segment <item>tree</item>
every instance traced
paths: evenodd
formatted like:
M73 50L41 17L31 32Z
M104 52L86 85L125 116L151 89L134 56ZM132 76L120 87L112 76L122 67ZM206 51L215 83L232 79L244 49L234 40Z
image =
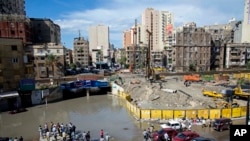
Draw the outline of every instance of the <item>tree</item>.
M59 62L59 58L55 55L51 54L47 54L46 57L45 62L46 60L46 65L51 68L52 74L54 77L54 68L57 64Z
M125 56L121 56L121 60L120 58L119 62L121 65L125 65L126 63L126 57Z

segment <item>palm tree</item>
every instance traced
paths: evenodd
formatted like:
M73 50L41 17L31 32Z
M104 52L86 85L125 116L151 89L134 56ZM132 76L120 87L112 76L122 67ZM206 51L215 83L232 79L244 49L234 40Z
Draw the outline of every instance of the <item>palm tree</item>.
M51 54L47 54L46 57L45 61L46 59L46 65L49 67L51 67L53 77L54 75L54 68L59 61L59 58L55 55Z

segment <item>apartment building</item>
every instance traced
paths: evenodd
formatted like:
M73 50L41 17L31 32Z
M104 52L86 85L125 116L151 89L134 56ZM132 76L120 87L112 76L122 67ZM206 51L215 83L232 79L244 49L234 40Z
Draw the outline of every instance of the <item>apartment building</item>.
M236 70L243 67L245 68L248 65L250 65L250 43L228 43L226 47L225 64L225 68L228 69L236 69Z
M250 30L250 0L245 0L244 11L243 17L242 30L242 38L241 42L244 43L250 43L250 38L249 34Z
M159 66L161 66L162 62L162 57L163 51L165 46L169 46L170 42L171 41L167 41L169 36L168 37L169 32L167 32L167 27L174 26L174 17L172 13L168 11L159 11L152 8L146 8L142 15L142 26L149 32L144 32L147 34L144 34L142 41L144 43L149 43L149 40L151 40L149 45L151 50L151 59L152 65ZM151 33L151 36L149 36L149 33Z
M20 15L0 15L0 37L9 38L18 38L23 39L23 42L26 43L31 42L32 40L32 31L30 25L30 20L25 17L26 16Z
M106 63L109 62L110 62L110 48L109 43L110 45L109 32L109 27L104 25L98 25L96 26L90 26L89 29L89 50L92 58L92 62L95 63L101 60ZM99 55L98 51L102 52L101 53L101 55Z
M17 90L18 86L19 88L19 83L21 79L25 78L24 60L23 58L24 56L23 43L22 39L0 38L0 88L2 92L7 91L12 91Z
M89 50L89 42L82 37L79 37L74 39L73 54L73 61L76 65L77 63L77 67L84 67L89 66L90 60L91 62L89 55L90 57Z
M176 34L176 45L173 45L173 67L172 69L178 72L193 71L209 71L210 69L210 64L209 66L210 61L211 49L211 34L205 31L205 29L200 27L196 27L196 23L189 23L177 29Z
M0 8L1 6L0 14L15 15L26 15L25 6L25 0L0 0Z
M34 60L34 67L36 74L36 79L45 78L59 78L63 76L64 69L65 63L65 47L61 45L58 45L54 43L47 43L43 44L29 45L28 48L30 48L33 50ZM48 55L53 55L55 58L52 65L49 64L47 59Z
M66 49L65 52L65 64L66 68L69 68L69 65L73 63L73 50L71 49Z
M41 44L44 43L54 43L58 45L61 44L61 35L60 26L54 23L51 19L43 18L30 18L30 21L32 29L33 37L32 42L35 43Z

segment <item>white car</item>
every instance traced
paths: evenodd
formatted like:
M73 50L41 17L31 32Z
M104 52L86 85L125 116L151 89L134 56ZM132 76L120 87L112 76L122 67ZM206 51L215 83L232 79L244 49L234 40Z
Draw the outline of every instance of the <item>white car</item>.
M184 124L179 121L175 120L171 120L167 122L167 123L159 125L162 127L160 128L172 128L177 130L181 130L179 129L183 128L181 129L186 128L186 125Z

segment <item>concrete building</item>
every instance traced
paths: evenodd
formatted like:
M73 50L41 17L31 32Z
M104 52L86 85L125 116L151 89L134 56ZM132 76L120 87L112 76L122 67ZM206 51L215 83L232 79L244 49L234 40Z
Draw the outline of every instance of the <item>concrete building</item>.
M92 57L92 63L95 63L101 60L106 63L110 61L110 56L109 35L109 27L104 25L99 25L95 26L90 26L89 29L89 50ZM100 51L102 55L101 54L101 58L99 58L98 51Z
M73 63L73 50L69 49L66 49L65 52L65 64L66 68L69 68L69 65Z
M5 14L9 15L11 14L15 15L13 14L18 15L26 15L25 8L25 0L0 0L0 8L1 6L0 14Z
M209 71L210 69L209 65L210 61L211 49L211 37L210 33L206 32L204 28L196 27L196 23L191 23L177 29L176 34L176 45L173 45L173 70L178 71L176 72L195 71Z
M123 48L125 48L132 45L133 44L133 40L132 37L133 31L130 29L123 32Z
M124 66L126 62L124 62L124 65L122 60L126 58L126 49L124 48L120 48L116 50L118 51L115 52L115 58L116 62L120 65L120 68L123 64ZM124 61L126 61L125 59Z
M25 17L26 16L20 15L0 15L0 37L9 38L18 38L23 39L24 44L25 43L32 42L32 31L30 25L30 20Z
M79 68L89 66L89 64L91 60L89 60L89 55L90 57L89 50L89 42L82 37L79 37L74 39L73 56L73 62L78 65L76 66L79 67Z
M54 43L58 45L61 44L61 35L60 26L56 24L51 20L46 18L30 18L31 26L32 27L33 39L32 38L33 43L39 43L37 44L46 43Z
M20 80L25 78L25 74L24 59L23 41L20 39L0 38L0 88L2 92L7 91L16 91L19 86L19 84Z
M250 64L250 43L228 43L226 47L225 65L226 69L234 69L236 70L240 68L244 68L248 65L249 68Z
M32 45L28 46L29 49L30 47L33 51L34 59L34 67L36 74L36 79L45 78L59 78L63 76L64 69L65 63L65 47L61 45L58 45L54 43L46 43L48 44ZM49 55L54 55L55 57L55 62L53 62L53 65L48 64L47 57Z
M241 42L244 43L250 43L250 35L249 37L250 29L250 0L245 0L244 12L244 16L242 26L242 38Z
M148 33L146 32L143 37L142 40L143 43L149 43L149 38L151 40L150 42L151 56L151 60L152 64L157 66L161 66L162 62L162 54L165 46L169 45L169 42L167 42L168 37L167 34L167 27L170 26L174 27L174 18L173 14L167 11L161 11L155 10L152 8L146 8L142 15L142 26L151 33L151 37L150 38L149 37Z

